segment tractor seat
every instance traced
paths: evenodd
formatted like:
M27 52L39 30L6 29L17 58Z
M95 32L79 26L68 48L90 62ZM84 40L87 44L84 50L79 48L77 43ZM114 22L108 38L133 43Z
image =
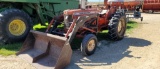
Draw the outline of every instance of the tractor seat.
M105 14L109 11L107 10L102 10L99 14L99 16L103 18L104 16L105 18Z

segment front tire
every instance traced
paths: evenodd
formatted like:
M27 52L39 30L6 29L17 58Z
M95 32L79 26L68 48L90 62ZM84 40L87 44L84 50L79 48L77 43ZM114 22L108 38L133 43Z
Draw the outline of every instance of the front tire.
M24 12L20 10L16 9L8 9L0 13L1 17L0 15L0 42L1 44L4 43L2 44L6 43L10 43L20 41L24 39L27 35L32 27L32 21L28 14L27 14Z
M97 46L97 37L93 34L87 34L82 41L81 46L81 51L84 56L89 56L93 54L94 54L95 51Z

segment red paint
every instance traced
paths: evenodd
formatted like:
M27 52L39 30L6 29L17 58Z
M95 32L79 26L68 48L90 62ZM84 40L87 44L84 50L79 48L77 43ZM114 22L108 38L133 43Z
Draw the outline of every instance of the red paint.
M142 11L147 11L151 10L156 11L160 11L160 0L146 0L142 1L138 0L133 0L135 1L123 2L125 3L119 2L114 2L111 4L109 5L119 7L120 6L125 9L131 10L135 10L135 8L137 5L141 5L142 7ZM106 7L110 4L107 2L109 0L104 0L104 4Z
M145 11L151 10L156 11L160 11L160 0L144 0L144 3L142 7L142 10Z

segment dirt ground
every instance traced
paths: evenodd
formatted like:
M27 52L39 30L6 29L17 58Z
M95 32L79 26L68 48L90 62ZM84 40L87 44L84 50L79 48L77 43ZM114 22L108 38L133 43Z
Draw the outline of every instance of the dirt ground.
M104 40L99 42L98 47L95 53L91 56L87 57L83 57L80 53L81 53L79 50L75 51L73 51L72 59L70 65L65 69L159 69L160 67L160 13L156 13L152 14L143 13L142 16L144 17L144 21L139 23L139 27L134 30L133 33L130 34L126 34L126 36L123 40L115 42L111 42ZM0 56L0 69L35 69L35 67L15 56L4 57ZM137 20L135 21L139 21L141 20Z

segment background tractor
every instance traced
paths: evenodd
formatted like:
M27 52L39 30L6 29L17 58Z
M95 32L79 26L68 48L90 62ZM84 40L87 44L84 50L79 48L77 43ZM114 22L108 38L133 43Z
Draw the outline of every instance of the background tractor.
M104 0L105 3L103 4L108 5L107 3L111 3L111 7L112 6L120 7L124 9L126 13L127 23L131 17L133 20L133 18L138 19L140 18L142 22L143 21L143 17L141 15L141 11L140 10L142 7L142 2L144 1L138 0L139 1L135 0Z
M44 25L45 25L45 23L50 21L54 16L57 16L63 13L63 10L70 9L77 9L79 6L79 1L77 0L44 0L0 0L0 43L10 43L19 41L25 38L34 24L35 23L40 23Z
M110 39L115 40L119 40L123 39L126 29L126 18L124 9L119 7L120 6L110 6L112 5L111 3L107 3L106 8L102 10L94 9L90 8L86 9L85 6L87 1L85 0L81 0L81 9L73 9L65 10L63 13L63 15L61 15L52 19L45 33L36 31L31 31L23 44L22 49L21 47L20 51L16 54L20 57L28 61L38 68L44 68L42 69L49 68L62 69L67 65L70 63L72 52L71 45L70 45L73 40L73 39L78 37L83 39L81 43L81 51L83 55L88 56L94 54L94 53L96 49L98 40L97 39L96 35L103 30L109 29L108 35ZM64 28L60 28L57 26L62 24L64 24Z

